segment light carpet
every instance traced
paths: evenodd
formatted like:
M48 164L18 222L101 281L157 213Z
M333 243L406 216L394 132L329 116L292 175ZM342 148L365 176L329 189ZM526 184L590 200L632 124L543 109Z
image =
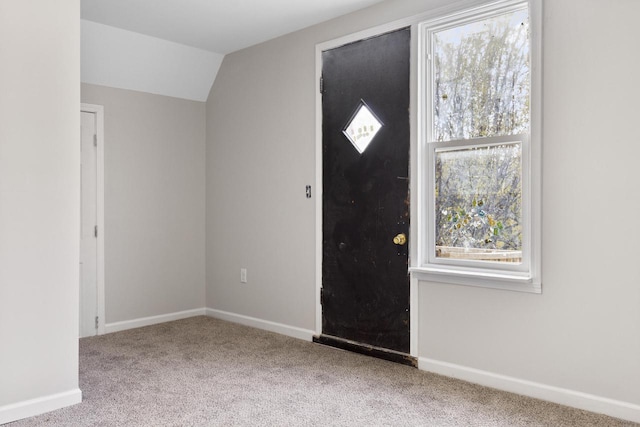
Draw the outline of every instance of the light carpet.
M425 372L405 366L207 317L196 317L187 319L80 340L80 386L85 400L80 404L14 423L10 427L37 426L511 426L626 426L635 425L612 418L504 392Z

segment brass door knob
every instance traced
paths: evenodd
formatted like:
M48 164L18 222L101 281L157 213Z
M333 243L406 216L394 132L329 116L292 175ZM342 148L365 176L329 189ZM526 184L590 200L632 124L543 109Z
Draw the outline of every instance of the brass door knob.
M406 235L404 233L400 233L393 238L393 243L397 245L405 245L407 241Z

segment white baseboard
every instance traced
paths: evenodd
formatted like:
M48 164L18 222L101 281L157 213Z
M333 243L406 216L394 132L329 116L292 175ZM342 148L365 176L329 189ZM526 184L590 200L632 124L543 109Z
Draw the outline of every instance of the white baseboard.
M206 313L207 316L224 320L273 332L299 339L307 341L311 341L315 333L314 331L273 322L243 315L233 313L220 310L207 308Z
M154 316L135 319L105 324L105 333L110 333L157 324L192 317L204 315L206 314L206 308L198 308L200 309L195 309L177 312Z
M599 413L634 422L640 422L640 405L624 402L589 394L511 377L427 358L418 358L418 365L419 369L489 387L535 398L592 412Z
M39 415L48 412L81 403L82 399L82 393L80 389L74 389L69 391L52 395L41 397L3 406L0 406L0 425L22 419Z
M162 323L197 316L204 315L269 331L296 338L308 341L311 341L315 333L314 331L242 315L215 309L205 308L196 309L172 313L105 324L105 333L110 333Z

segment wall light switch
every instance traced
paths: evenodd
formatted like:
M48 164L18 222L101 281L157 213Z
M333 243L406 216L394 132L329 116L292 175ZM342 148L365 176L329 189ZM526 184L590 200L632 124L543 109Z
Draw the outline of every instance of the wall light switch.
M240 271L240 282L243 283L247 283L247 269L245 268L241 268Z

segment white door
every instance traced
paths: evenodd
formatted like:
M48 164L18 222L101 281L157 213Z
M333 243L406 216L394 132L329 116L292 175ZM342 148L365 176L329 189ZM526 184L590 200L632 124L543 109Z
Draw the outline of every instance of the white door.
M97 334L98 299L97 282L97 176L96 121L96 113L81 111L81 227L80 262L80 337L92 336Z

